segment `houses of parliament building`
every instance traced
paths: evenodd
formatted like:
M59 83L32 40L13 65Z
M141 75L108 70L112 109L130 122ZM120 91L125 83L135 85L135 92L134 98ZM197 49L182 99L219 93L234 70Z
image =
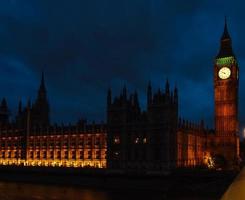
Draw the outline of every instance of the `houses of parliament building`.
M159 171L182 167L191 167L207 165L212 165L212 156L222 156L230 166L235 165L239 156L238 117L238 102L239 70L237 61L232 49L232 42L225 22L224 32L221 38L219 51L214 61L213 76L214 85L215 125L213 130L205 128L204 122L195 123L179 118L179 101L177 88L171 90L168 80L163 88L154 92L150 82L147 88L147 110L141 110L137 92L129 94L125 86L119 96L113 98L112 91L108 89L107 100L107 122L103 124L87 123L82 119L76 125L63 126L51 125L49 118L50 111L45 84L44 75L42 74L41 82L36 101L31 104L30 100L24 107L20 101L18 111L14 122L9 122L9 110L6 100L2 100L0 107L0 165L8 165L68 167L82 167L105 168L119 170L136 170Z

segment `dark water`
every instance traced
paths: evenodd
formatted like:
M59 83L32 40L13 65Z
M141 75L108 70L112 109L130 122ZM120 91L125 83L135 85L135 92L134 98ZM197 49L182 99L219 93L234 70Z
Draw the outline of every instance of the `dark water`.
M65 200L69 199L74 200L131 200L158 200L173 199L171 198L166 198L162 192L133 190L114 190L108 191L110 190L94 189L86 189L78 187L57 186L53 185L28 184L26 183L1 182L0 182L0 200ZM188 198L180 197L176 199L191 200L207 200L204 198Z
M58 186L50 185L31 184L21 183L4 182L0 182L0 200L64 200L68 199L75 200L123 200L138 199L145 200L154 199L158 200L163 199L162 193L158 192L134 191L124 191L118 190L112 191L108 191L97 189L85 189L77 187Z

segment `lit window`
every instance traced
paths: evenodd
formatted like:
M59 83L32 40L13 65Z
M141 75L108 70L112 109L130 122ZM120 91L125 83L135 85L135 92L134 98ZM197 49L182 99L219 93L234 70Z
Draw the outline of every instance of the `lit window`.
M92 151L89 150L88 153L88 157L86 158L91 159L92 159Z
M117 150L115 153L114 151L114 156L117 157L119 157L119 152Z
M61 159L61 152L59 150L57 153L57 159Z
M135 144L138 144L139 143L139 139L138 136L135 140Z
M40 151L37 151L36 155L37 159L40 159Z
M119 144L120 143L120 139L119 136L115 136L114 139L114 144Z
M96 151L96 159L100 159L101 158L101 154L100 151Z
M82 159L84 159L84 152L82 151L80 151L80 159L84 160Z
M147 143L147 139L145 138L143 138L143 143L146 144Z

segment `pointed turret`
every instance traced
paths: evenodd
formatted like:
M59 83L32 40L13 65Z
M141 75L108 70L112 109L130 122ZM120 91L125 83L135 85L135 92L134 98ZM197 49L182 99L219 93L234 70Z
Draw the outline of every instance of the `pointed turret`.
M33 104L32 109L32 125L35 126L41 126L45 127L49 125L49 104L47 98L46 88L45 83L44 74L42 71L41 79L40 88L39 86L38 95L36 100Z
M223 34L221 38L222 39L220 40L231 39L228 31L227 24L227 19L225 16L225 21Z
M176 86L175 85L174 94L174 103L178 103L178 90Z
M107 100L107 105L110 106L112 101L112 97L111 88L108 89Z
M170 88L168 79L166 80L165 89L165 94L168 95L170 94Z
M228 31L228 29L226 17L225 18L224 30L221 38L221 40L220 49L218 55L217 54L216 58L220 58L225 57L234 56L234 54L232 48L232 41Z
M201 130L202 129L204 129L205 125L204 124L204 120L202 119L200 123Z
M122 94L123 98L123 100L126 100L127 98L127 90L126 85L124 85Z
M31 107L31 102L30 98L28 98L27 105L27 109L30 109Z
M139 107L138 96L137 91L135 91L134 94L133 98L134 104L136 107Z
M5 98L3 98L1 103L1 107L7 107L7 102Z
M44 74L42 71L41 80L41 81L38 93L38 98L46 98L46 90L45 83Z
M20 115L22 112L22 101L20 99L18 107L18 114Z
M150 80L148 85L147 92L147 102L148 108L152 103L152 88Z
M4 97L1 102L0 109L0 124L7 124L9 121L9 113L6 99Z

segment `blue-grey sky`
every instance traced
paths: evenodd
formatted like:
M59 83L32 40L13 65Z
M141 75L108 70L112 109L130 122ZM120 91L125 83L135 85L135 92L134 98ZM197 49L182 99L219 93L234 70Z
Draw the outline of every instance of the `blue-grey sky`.
M233 48L240 66L240 120L242 127L245 120L243 112L245 105L244 85L245 81L245 28L244 23L245 15L244 8L245 4L242 0L238 1L194 0L181 1L175 0L125 0L121 1L107 0L6 0L0 2L0 96L7 98L13 117L16 111L19 98L25 103L28 97L35 100L40 81L41 71L44 69L49 101L51 108L51 118L53 122L74 122L81 117L96 121L105 120L106 91L110 85L114 95L118 94L122 86L126 84L131 91L138 89L142 107L145 107L146 98L145 94L148 81L151 81L156 91L159 87L164 88L165 81L168 76L172 88L175 84L179 87L180 103L180 115L195 122L203 118L209 126L213 126L213 62L219 48L219 44L224 25L224 16L227 15L229 32L233 40Z

